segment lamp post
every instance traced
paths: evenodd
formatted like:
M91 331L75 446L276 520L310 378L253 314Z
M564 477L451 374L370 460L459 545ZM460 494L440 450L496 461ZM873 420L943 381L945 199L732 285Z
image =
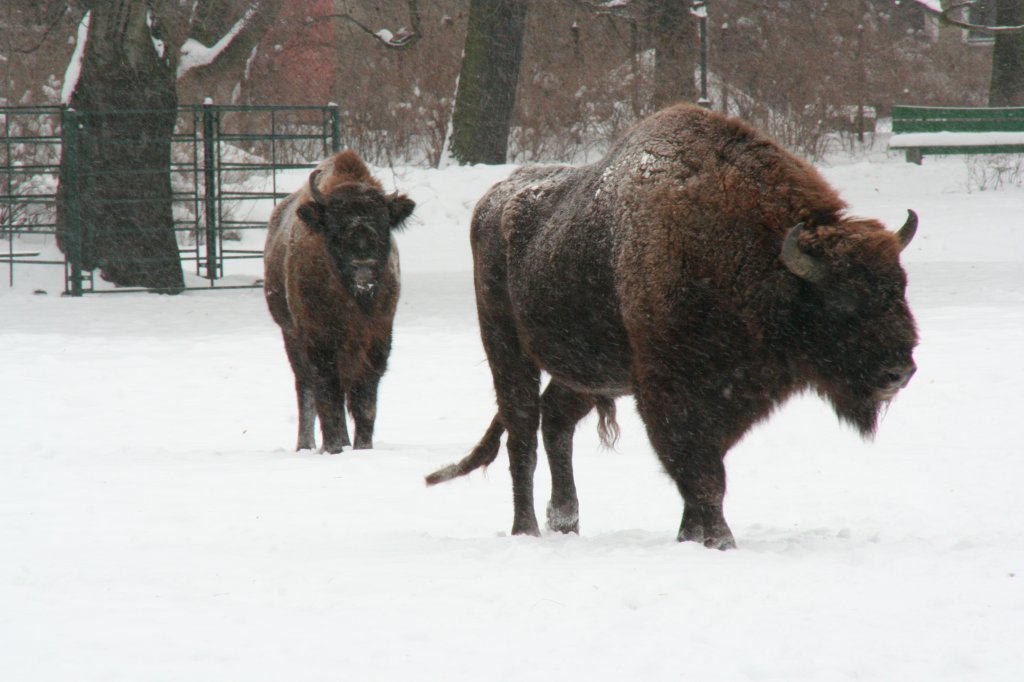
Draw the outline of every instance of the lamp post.
M708 74L707 67L708 45L707 20L707 4L709 0L692 0L690 10L692 15L697 18L699 31L700 51L699 65L700 69L700 95L697 102L700 107L711 109L711 102L708 96Z

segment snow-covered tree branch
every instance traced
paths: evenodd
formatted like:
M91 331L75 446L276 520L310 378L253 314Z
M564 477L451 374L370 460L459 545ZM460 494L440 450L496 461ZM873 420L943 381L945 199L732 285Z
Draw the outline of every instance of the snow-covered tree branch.
M389 49L405 49L410 47L421 39L420 16L417 0L408 0L409 19L411 28L402 27L394 31L384 28L375 29L365 24L350 13L335 13L307 19L310 23L314 23L327 20L336 20L348 22L370 36Z
M1019 32L1024 30L1024 24L1016 25L987 25L974 23L962 18L965 12L980 5L977 1L969 1L960 3L947 7L940 13L940 17L943 22L962 28L977 31L995 34ZM955 17L954 14L959 14L961 17Z

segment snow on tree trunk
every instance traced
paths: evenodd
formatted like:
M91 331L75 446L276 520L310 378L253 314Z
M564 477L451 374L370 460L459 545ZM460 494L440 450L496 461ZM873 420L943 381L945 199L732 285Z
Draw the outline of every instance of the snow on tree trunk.
M63 250L67 247L68 216L62 208L69 193L78 192L83 269L99 269L102 277L118 285L145 287L168 292L179 292L185 285L173 226L171 181L170 177L171 145L177 102L173 61L164 45L153 34L153 21L146 0L118 0L93 4L81 71L69 103L80 115L79 146L77 156L78 187L68 187L68 149L62 159L58 209L58 237Z
M501 164L506 162L509 135L521 58L527 6L525 0L471 0L466 41L452 121L451 153L460 164Z

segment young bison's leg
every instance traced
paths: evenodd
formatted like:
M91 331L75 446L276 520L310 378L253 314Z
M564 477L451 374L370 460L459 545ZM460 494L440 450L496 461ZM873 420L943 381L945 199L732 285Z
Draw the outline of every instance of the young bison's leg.
M287 355L294 374L298 408L298 430L296 451L315 449L314 431L316 416L315 387L314 374L310 364L305 357L297 340L284 333L283 337Z
M355 424L354 449L373 449L373 437L376 414L377 393L380 375L374 375L356 383L349 394L349 407Z
M652 443L665 469L675 482L684 500L684 511L677 540L702 542L707 547L722 549L735 548L735 540L723 516L723 503L726 486L726 476L723 458L726 450L715 435L729 430L728 417L712 397L689 383L678 381L642 383L637 388L637 404ZM685 387L700 397L700 405L671 389L672 385Z
M576 425L594 406L592 400L552 380L548 385L541 398L541 430L550 470L552 482L551 498L547 510L548 527L552 530L564 533L579 533L579 518L578 501L573 472L572 454L573 444L572 440Z
M377 407L378 385L385 371L391 347L390 335L386 340L375 344L371 349L368 358L369 371L365 376L355 383L348 397L350 410L355 424L354 449L369 449L373 447L372 443Z
M345 419L345 397L341 384L336 362L336 352L332 349L322 346L308 351L308 356L314 369L315 398L317 411L320 421L323 440L322 451L333 454L341 452L344 446L351 445Z

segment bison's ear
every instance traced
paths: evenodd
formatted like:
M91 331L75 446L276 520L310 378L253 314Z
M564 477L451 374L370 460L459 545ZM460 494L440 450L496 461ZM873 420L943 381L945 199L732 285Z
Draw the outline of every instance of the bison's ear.
M299 204L296 210L297 216L312 229L318 231L322 230L323 220L323 208L315 202L307 201Z
M390 218L390 224L392 228L401 228L404 222L411 214L415 207L415 202L403 194L393 193L387 196L386 201Z

